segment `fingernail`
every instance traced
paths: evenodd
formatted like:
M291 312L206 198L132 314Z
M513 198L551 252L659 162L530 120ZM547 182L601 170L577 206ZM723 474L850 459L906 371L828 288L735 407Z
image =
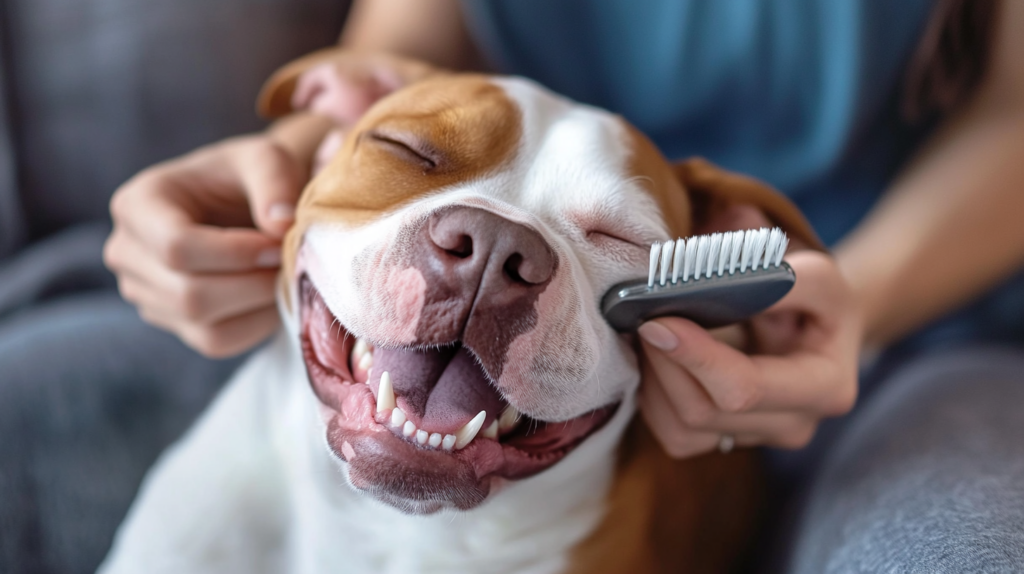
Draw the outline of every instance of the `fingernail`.
M269 219L276 222L281 222L293 220L295 213L295 207L287 203L275 203L268 208L268 215Z
M678 344L678 339L671 331L659 323L653 322L647 322L640 326L637 333L647 342L657 348L666 351L670 351L676 348Z
M258 267L269 268L275 268L280 266L282 257L280 248L274 248L272 249L267 249L259 253L256 259L256 264Z

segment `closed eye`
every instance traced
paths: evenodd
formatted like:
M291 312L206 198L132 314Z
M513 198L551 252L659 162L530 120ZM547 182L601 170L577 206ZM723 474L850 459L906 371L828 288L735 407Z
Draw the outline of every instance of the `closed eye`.
M404 137L373 130L364 134L367 138L383 147L392 154L410 163L420 166L425 173L434 169L439 165L439 154L421 141L412 137Z
M641 248L646 248L644 245L613 233L601 230L591 230L586 232L587 240L596 244L610 242L620 243Z

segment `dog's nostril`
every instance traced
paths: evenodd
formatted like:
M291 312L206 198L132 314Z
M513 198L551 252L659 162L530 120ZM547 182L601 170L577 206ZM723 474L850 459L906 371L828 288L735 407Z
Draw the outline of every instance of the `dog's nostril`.
M528 284L529 282L520 275L520 269L523 264L524 259L522 255L518 253L513 253L506 261L503 270L506 275L514 282Z
M468 235L460 235L448 243L449 244L440 246L449 254L459 258L469 258L473 253L473 243L472 238Z

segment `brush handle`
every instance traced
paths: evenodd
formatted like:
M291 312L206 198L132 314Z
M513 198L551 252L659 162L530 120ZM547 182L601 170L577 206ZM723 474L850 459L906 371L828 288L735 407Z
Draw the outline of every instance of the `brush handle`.
M602 313L612 327L621 332L634 332L644 321L663 316L679 316L693 321L706 328L720 327L746 320L768 308L789 292L796 280L795 272L783 261L780 266L734 274L704 278L671 284L648 287L647 283L629 282L619 284L610 289L602 301Z

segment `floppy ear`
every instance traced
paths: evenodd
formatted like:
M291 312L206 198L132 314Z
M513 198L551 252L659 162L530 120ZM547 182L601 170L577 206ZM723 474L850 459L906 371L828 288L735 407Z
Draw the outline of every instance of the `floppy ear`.
M724 170L701 158L694 158L673 164L673 170L680 183L689 194L693 219L692 233L697 234L772 226L778 226L786 232L794 248L809 248L821 251L827 251L824 245L797 207L784 195L756 179Z
M265 118L276 118L298 110L308 110L332 117L337 123L344 125L353 123L376 101L399 88L444 72L426 63L381 53L356 52L336 47L311 53L288 64L276 71L264 85L258 97L257 110Z

